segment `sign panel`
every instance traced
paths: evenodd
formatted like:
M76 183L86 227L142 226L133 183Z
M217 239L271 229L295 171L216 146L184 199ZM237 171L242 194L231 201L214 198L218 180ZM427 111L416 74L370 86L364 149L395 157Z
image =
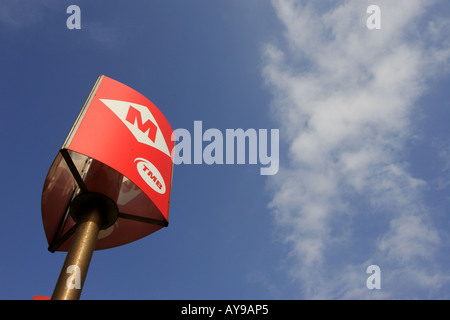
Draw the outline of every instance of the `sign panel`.
M100 76L94 86L48 174L44 187L42 199L42 215L50 251L67 251L75 223L70 214L70 204L74 198L83 193L90 192L99 193L112 199L117 205L119 215L114 224L101 231L97 242L96 249L110 248L136 240L156 231L168 224L168 217L173 165L172 152L175 143L171 139L173 131L168 121L157 107L148 99L133 89L119 82L105 76Z

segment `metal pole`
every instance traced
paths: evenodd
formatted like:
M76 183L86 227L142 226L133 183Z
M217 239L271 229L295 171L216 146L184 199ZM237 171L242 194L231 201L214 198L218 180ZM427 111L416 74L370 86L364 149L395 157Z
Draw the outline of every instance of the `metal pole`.
M117 219L119 214L116 202L119 196L123 177L120 173L96 160L91 159L88 171L80 184L85 186L85 190L75 197L70 204L70 214L77 226L59 277L52 296L52 300L79 300L90 263L96 244L100 229L105 229L113 225ZM102 193L98 193L94 191L102 191Z
M82 288L84 283L100 229L102 216L100 210L96 208L92 208L81 215L79 221L64 263L59 277L51 298L53 300L79 300Z

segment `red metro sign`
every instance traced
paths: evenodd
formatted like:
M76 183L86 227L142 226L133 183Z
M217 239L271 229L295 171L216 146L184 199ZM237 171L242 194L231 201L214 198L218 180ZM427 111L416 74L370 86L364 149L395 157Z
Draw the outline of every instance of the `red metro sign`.
M139 239L168 225L168 215L173 166L172 152L174 145L172 138L173 130L165 117L151 101L130 87L105 76L100 76L94 86L62 147L50 169L45 182L42 197L42 217L50 251L67 251L74 231L76 218L71 213L71 202L84 194L99 194L112 200L117 206L118 217L100 232L95 249L105 249L125 244Z

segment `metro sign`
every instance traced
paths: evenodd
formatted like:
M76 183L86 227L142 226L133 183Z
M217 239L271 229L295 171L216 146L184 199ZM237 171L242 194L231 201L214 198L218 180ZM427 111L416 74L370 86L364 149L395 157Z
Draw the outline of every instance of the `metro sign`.
M148 99L130 87L105 76L99 76L62 147L49 171L44 187L42 198L42 215L50 251L67 251L75 223L70 214L69 205L77 195L85 193L99 193L113 200L117 205L119 213L117 221L106 229L101 231L95 249L105 249L131 242L156 231L168 224L168 216L173 166L172 151L175 143L171 139L173 131L167 120L158 108Z

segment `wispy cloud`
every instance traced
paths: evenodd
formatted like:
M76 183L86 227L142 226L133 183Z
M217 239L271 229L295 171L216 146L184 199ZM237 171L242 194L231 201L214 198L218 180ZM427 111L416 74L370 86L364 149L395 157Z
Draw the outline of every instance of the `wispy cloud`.
M80 9L81 30L69 31L66 26L66 21L73 13L72 11L66 12L71 3L63 4L57 0L35 0L31 1L25 0L0 0L0 31L7 32L21 31L24 29L35 27L40 24L47 23L47 20L55 20L55 17L59 17L60 23L55 30L69 32L72 34L87 35L90 40L100 48L107 50L123 48L129 39L139 28L138 24L134 25L127 25L127 29L123 27L120 22L110 18L110 13L106 10L114 10L107 6L105 8L104 15L96 16L89 13L83 5L79 5Z
M0 0L0 23L4 26L15 29L19 29L24 27L28 27L43 20L44 18L44 4L39 1L34 1L14 0L16 1Z
M89 37L98 45L108 50L121 48L125 45L127 38L126 32L117 25L97 22L88 22L83 25L84 30L88 33Z
M366 26L366 9L372 2L359 0L326 2L329 6L310 1L278 0L272 2L280 20L285 26L284 42L268 44L265 49L264 77L273 92L273 113L282 128L279 136L288 143L287 162L280 162L280 173L272 181L274 195L271 206L281 239L290 245L291 252L290 276L299 281L299 298L404 298L427 295L449 279L434 265L436 252L442 240L428 209L421 199L421 192L428 182L415 178L407 169L404 149L414 134L411 122L419 97L426 92L428 79L438 70L447 66L449 50L446 26L449 22L441 17L435 21L426 15L432 1L415 0L377 1L382 13L382 30L368 30ZM379 265L383 273L384 289L377 292L369 290L365 287L366 269L371 263Z

